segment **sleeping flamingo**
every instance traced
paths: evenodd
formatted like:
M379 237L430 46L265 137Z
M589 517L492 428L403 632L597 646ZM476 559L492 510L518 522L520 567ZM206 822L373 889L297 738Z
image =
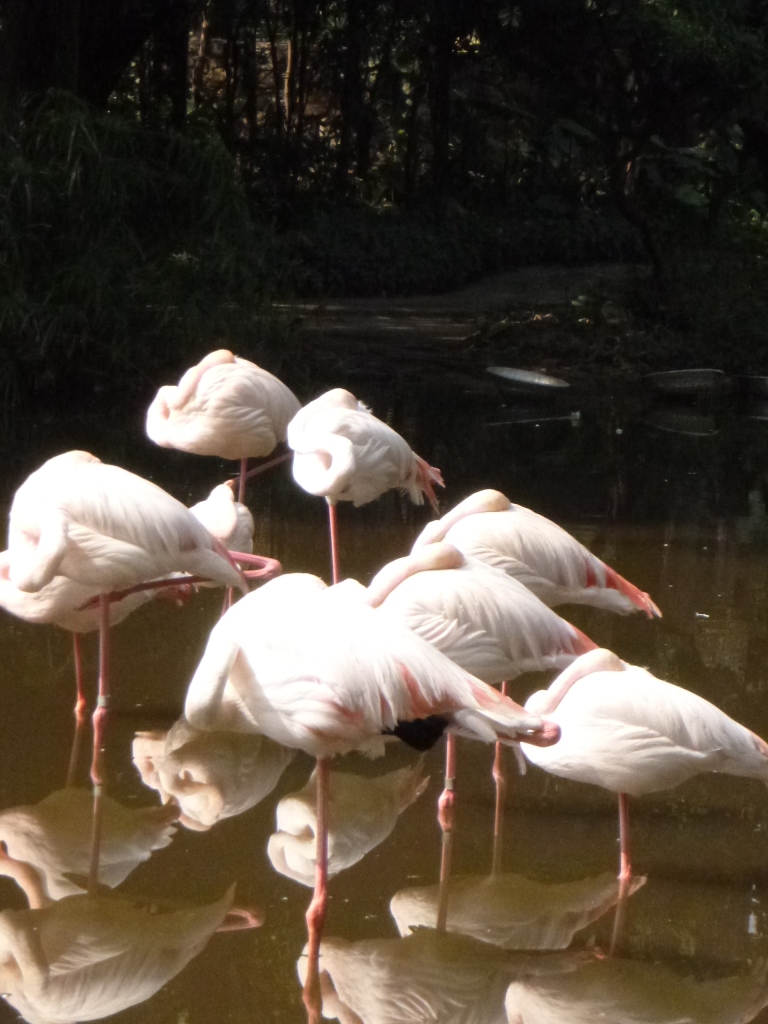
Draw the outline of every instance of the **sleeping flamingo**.
M449 543L438 542L416 549L410 556L394 560L380 570L368 587L365 601L408 626L456 663L488 684L500 684L527 672L563 668L596 644L546 606L533 592L501 571L464 555ZM497 791L494 852L495 863L499 860L504 795L506 784L502 748L497 747L494 772ZM444 815L454 800L455 736L449 734L446 758L446 784L441 799L442 819L450 825L450 815Z
M310 494L325 497L328 504L333 582L339 582L338 555L335 507L338 501L352 501L356 507L373 501L389 489L398 488L405 492L415 504L422 504L425 495L436 512L438 507L433 485L444 486L441 473L414 453L404 439L390 427L377 418L349 392L342 389L334 389L314 400L300 410L288 425L287 440L294 452L293 473L296 482Z
M439 520L428 524L414 543L414 550L438 541L447 541L466 554L503 570L524 584L549 606L570 603L586 604L624 614L640 610L650 618L662 615L652 599L605 564L563 529L544 517L522 506L513 504L499 491L483 490L468 497Z
M260 732L289 747L301 749L317 758L317 867L314 895L307 913L310 942L310 976L307 999L317 1001L317 956L326 903L329 757L357 749L373 755L383 753L384 734L393 732L401 722L434 715L445 719L448 729L484 741L552 743L557 741L558 728L526 714L520 707L460 668L410 630L366 606L343 585L327 588L319 578L306 574L291 574L275 579L233 606L213 628L205 651L187 692L184 714L192 726L204 729Z
M624 663L610 651L599 648L580 657L545 690L533 694L526 703L527 710L559 725L562 739L550 750L524 748L529 761L560 777L596 784L619 793L621 855L619 877L624 880L631 876L627 795L638 796L676 786L705 770L768 781L768 743L698 695L658 679L644 669Z
M64 575L56 575L38 591L30 592L20 589L10 581L10 551L0 552L0 607L25 621L38 624L52 624L72 632L77 696L75 707L76 732L67 777L67 786L73 785L78 757L81 730L85 720L86 702L82 672L80 634L97 631L100 626L100 613L97 599L101 591L97 585L86 586ZM226 549L250 554L253 550L253 519L247 508L234 500L231 488L222 484L212 491L208 498L189 510ZM109 603L109 623L112 627L123 621L130 613L156 597L178 599L184 595L183 581L165 588L140 590L113 596Z
M105 464L87 452L71 451L50 459L28 477L14 495L9 516L7 579L21 591L37 593L62 575L83 587L93 588L99 596L100 659L98 699L93 718L93 759L91 769L95 799L94 844L91 880L95 885L100 831L99 807L103 791L102 748L109 689L108 652L111 594L142 586L151 580L181 572L248 591L246 580L223 545L214 538L185 506L156 485L121 468Z
M248 458L267 456L286 438L286 428L300 408L300 403L287 386L272 374L250 361L236 356L227 349L211 352L181 377L178 386L162 386L147 411L146 430L151 440L161 446L201 455L217 456L225 459L240 460L239 501L243 500Z

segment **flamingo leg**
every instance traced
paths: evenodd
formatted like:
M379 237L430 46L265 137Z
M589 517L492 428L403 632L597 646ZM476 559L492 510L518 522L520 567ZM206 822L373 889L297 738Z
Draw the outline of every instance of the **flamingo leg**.
M507 776L504 745L498 741L495 746L495 754L492 771L496 792L494 824L492 869L491 873L496 874L500 871L502 858L502 842L503 838L505 803L507 791ZM502 694L507 696L507 682L503 681L501 689Z
M248 468L248 458L246 457L240 459L240 469L238 485L238 494L237 501L244 504L245 490Z
M440 876L436 928L437 932L445 932L447 923L449 886L452 860L454 813L455 796L454 792L457 752L457 738L453 733L446 733L446 764L444 789L438 801L438 819L442 832Z
M91 848L91 856L88 880L88 892L92 895L97 892L102 827L103 799L106 784L104 776L103 753L109 694L109 612L110 602L109 595L99 595L100 617L100 638L98 692L96 706L93 715L93 754L90 774L93 785L93 806Z
M331 551L332 581L334 585L339 582L339 566L338 555L337 532L336 502L326 498L328 504L329 518L329 527Z
M290 459L293 457L293 451L289 450L250 469L245 474L245 481L249 480L265 471ZM238 501L243 502L242 497L238 497Z
M328 809L329 801L330 763L329 758L319 758L317 762L316 815L317 819L315 885L313 896L306 914L308 933L308 968L303 993L303 1000L308 1012L310 1021L319 1021L322 1002L319 977L319 954L327 902Z
M84 688L81 644L79 633L73 632L73 646L76 687L76 702L74 707L75 729L66 780L66 786L71 788L74 784L79 760L86 715L87 705Z
M632 873L630 855L629 832L629 806L627 793L619 793L619 821L620 843L620 869L618 877L620 881L625 881L631 878Z
M620 952L620 945L625 925L628 899L630 892L630 878L620 879L619 886L619 896L616 906L609 953L610 956L617 956Z

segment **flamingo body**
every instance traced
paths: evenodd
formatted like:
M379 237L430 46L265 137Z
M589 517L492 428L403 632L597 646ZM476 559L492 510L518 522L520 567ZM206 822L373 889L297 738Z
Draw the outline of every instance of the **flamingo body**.
M436 507L434 485L444 486L440 472L415 454L399 434L376 417L347 390L334 389L305 406L295 416L287 428L288 445L294 450L293 473L296 482L311 494L326 497L330 502L352 501L356 507L372 501L391 488L398 488L405 492L415 504L422 504L425 496Z
M540 719L524 714L518 706L467 673L405 627L383 618L341 586L328 588L318 578L303 574L289 574L272 581L233 606L215 626L186 696L185 716L195 728L260 732L289 747L301 749L320 759L359 748L375 755L383 751L382 733L396 729L398 722L442 714L453 731L484 740L555 742L557 729L542 732Z
M30 910L6 910L0 914L0 982L5 999L29 1021L59 1024L100 1019L147 1000L180 971L202 949L226 917L233 899L233 888L220 901L201 907L181 907L164 904L160 901L83 895L68 897L48 907Z
M72 632L85 633L97 630L99 626L99 608L97 603L91 603L100 592L98 587L81 585L65 576L56 575L38 591L28 592L19 589L10 581L10 552L0 552L0 607L19 618L35 624L53 624ZM138 591L110 603L109 612L110 625L115 625L122 621L134 610L151 600L158 592Z
M749 1024L766 1004L766 965L762 960L749 973L701 980L696 977L682 976L664 965L610 957L574 965L574 969L567 972L544 972L514 981L509 987L505 1001L509 1024L595 1024L598 1020L628 1024Z
M238 570L232 564L225 549L181 503L154 484L119 467L104 464L88 453L73 451L50 459L24 482L14 496L9 518L8 579L22 591L38 592L60 574L104 594L179 571L197 574L223 584L247 589Z
M400 814L422 794L429 781L419 760L416 765L404 768L371 779L347 772L331 771L329 783L328 848L328 877L354 865L391 834ZM269 839L267 850L270 861L277 871L307 886L313 886L315 881L317 824L316 801L316 772L302 790L283 797L276 807L277 831Z
M254 520L252 514L244 504L236 500L232 488L227 484L221 484L213 489L207 499L192 506L189 510L207 530L230 551L246 553L253 553Z
M505 949L534 950L563 950L570 945L576 933L606 914L619 901L620 887L615 875L607 872L598 876L565 883L546 883L507 873L484 876L454 876L449 880L447 932L464 935ZM438 911L439 885L405 888L395 894L390 902L390 911L402 936L411 934L420 928L434 928ZM644 884L645 878L634 879L631 890L635 891Z
M512 503L499 491L487 490L471 495L438 521L429 523L414 543L414 550L438 541L447 541L467 555L503 570L524 584L549 606L567 603L587 604L624 614L641 610L650 618L661 614L649 596L619 575L559 526L531 510Z
M654 677L646 670L620 662L611 652L600 650L582 656L561 674L547 690L533 694L525 705L530 712L545 715L561 727L560 743L548 750L524 750L529 760L555 775L597 785L621 793L637 796L673 787L706 770L768 781L768 744L700 696Z
M300 408L300 404L289 388L276 377L248 360L237 357L227 350L219 350L211 353L184 374L178 385L161 387L148 410L146 425L147 435L158 445L196 454L232 459L266 456L285 438L287 425Z
M11 858L34 866L39 873L44 896L54 901L81 892L83 888L72 879L87 876L89 866L92 819L92 802L90 793L84 789L66 788L52 793L35 805L10 808L0 812L0 839ZM104 824L99 871L99 882L112 888L118 885L141 863L149 859L152 853L169 845L175 833L173 823L179 815L175 807L127 808L106 796L103 804Z
M191 830L204 831L223 819L241 814L263 800L276 786L283 772L294 756L293 752L260 735L198 731L181 718L167 732L137 733L133 743L133 758L145 785L157 791L165 805L180 807L179 822Z
M409 557L395 560L380 571L369 586L367 600L413 630L462 667L488 684L495 684L512 679L524 672L563 668L579 655L595 646L585 635L558 616L521 583L498 570L463 555L449 544L435 543L418 550Z

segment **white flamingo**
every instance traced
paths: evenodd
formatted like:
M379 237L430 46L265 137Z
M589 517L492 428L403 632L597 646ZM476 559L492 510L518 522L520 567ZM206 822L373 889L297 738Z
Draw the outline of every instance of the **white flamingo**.
M600 560L563 529L544 517L522 506L511 503L501 492L484 489L468 497L439 520L429 523L415 542L414 549L439 541L447 541L466 554L503 570L520 581L550 606L566 603L586 604L623 614L641 610L650 618L662 615L652 599Z
M548 690L535 692L525 704L530 713L542 715L560 727L562 737L552 750L524 749L527 758L547 771L564 778L595 784L619 793L621 851L620 878L628 878L631 874L627 796L637 796L673 787L706 770L768 781L768 744L700 696L654 677L645 669L626 664L610 651L599 649L581 656L552 683Z
M210 353L181 377L178 386L162 386L147 411L146 428L148 436L158 445L196 454L240 461L241 467L238 500L242 502L248 458L268 456L285 437L288 424L301 406L288 387L272 374L246 359L234 356L230 350L222 349Z
M310 494L325 497L328 504L331 545L333 583L339 582L335 507L338 501L352 501L356 507L372 501L388 490L398 488L407 494L414 503L422 505L425 495L436 511L435 485L444 486L441 474L413 452L408 444L397 432L377 418L351 392L335 388L301 408L289 425L287 433L288 444L294 451L293 474L297 483Z

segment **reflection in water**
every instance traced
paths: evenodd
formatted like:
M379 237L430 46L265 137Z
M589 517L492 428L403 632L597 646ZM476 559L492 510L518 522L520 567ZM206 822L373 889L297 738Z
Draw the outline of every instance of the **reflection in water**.
M180 807L179 821L189 829L206 830L220 820L240 814L257 804L273 791L286 767L294 757L293 751L257 734L206 732L195 729L182 717L169 730L137 733L133 743L133 759L145 785L158 791L164 804L172 802Z
M329 782L328 835L328 877L354 865L390 835L400 814L422 794L430 779L423 773L423 758L414 765L372 779L342 771L331 771ZM270 837L267 850L270 861L277 871L310 887L315 883L317 819L317 788L315 771L303 789L282 798L276 808L277 832Z
M57 1024L99 1019L149 999L203 949L215 931L225 922L233 900L234 886L217 902L200 907L178 906L134 898L70 896L41 909L0 912L0 988L7 1001L33 1024L42 1021Z
M615 1024L677 1024L684 1021L693 1024L748 1024L768 1002L768 985L764 962L747 974L704 980L683 976L661 965L609 958L601 961L584 962L574 972L530 977L512 983L505 998L509 1024L594 1024L597 1020Z
M766 999L760 965L768 954L765 836L768 820L763 787L708 774L640 802L633 828L637 865L651 880L627 902L621 948L628 959L596 962L574 955L574 946L609 951L616 914L598 914L616 898L615 878L600 874L613 860L614 807L604 791L532 769L512 787L504 875L476 877L490 860L492 809L483 749L468 744L459 750L462 764L453 855L459 875L448 886L448 936L420 927L434 922L439 835L432 796L425 795L358 869L336 875L329 887L328 928L350 940L329 939L323 947L325 1010L347 1024L440 1020L506 1024L505 997L512 1024L603 1022L607 1024L733 1024L751 1019ZM447 507L489 485L564 525L600 558L652 593L665 612L662 621L614 618L584 607L562 609L579 629L619 656L705 696L758 734L768 735L765 670L768 663L768 550L765 507L768 429L726 407L716 412L717 435L691 437L705 423L676 417L674 432L646 425L642 398L603 396L585 406L580 430L556 423L505 428L490 435L483 422L509 418L488 396L439 402L369 390L363 395L421 451L447 471ZM265 852L279 799L302 788L311 766L300 753L285 770L259 769L248 745L265 743L257 736L208 734L216 752L206 755L182 725L165 732L180 712L186 687L221 607L218 595L202 593L179 614L157 604L128 619L114 635L117 703L110 724L107 758L112 793L128 816L148 798L128 760L137 729L136 762L169 806L152 812L171 815L177 799L191 828L229 818L207 832L181 830L151 859L152 839L131 842L145 862L117 893L121 905L146 907L126 894L137 888L164 908L163 892L192 902L222 892L230 879L267 903L267 925L261 934L215 939L185 975L122 1020L154 1024L265 1020L293 1024L304 1017L294 967L305 940L306 891L270 870ZM58 786L69 741L69 646L59 633L0 614L0 674L5 696L0 797L10 819L21 813L22 827L11 832L0 872L15 878L36 906L78 888L89 808L67 810L66 795L39 798ZM106 923L84 924L86 898L57 904L79 922L60 943L46 982L30 951L40 913L22 912L2 977L25 963L27 1013L35 1020L86 1019L97 1001L106 1014L136 1000L146 977L158 978L165 954L132 938L105 944L131 962L121 1001L99 986L58 1010L46 998L108 970L109 958L93 964L90 937L109 931ZM158 481L190 506L225 472L212 462L150 447L138 434L107 422L47 420L43 410L28 446L9 455L5 498L31 467L62 447L89 448L98 435L107 457ZM264 478L250 492L257 546L293 569L324 573L328 559L323 507L295 487L287 470ZM392 493L361 509L339 508L345 570L365 584L381 565L407 553L426 518ZM25 817L59 798L63 845L47 868L49 826ZM530 943L572 943L565 954L514 955L487 942L521 944L524 931ZM511 685L516 701L550 682L521 679ZM110 885L110 804L100 880ZM386 912L391 900L402 930L417 926L414 934L397 940ZM128 868L116 841L113 875ZM438 773L438 750L427 755L425 772ZM15 1020L15 1009L0 1005L1 1024ZM6 907L20 897L5 881ZM548 879L538 892L522 878ZM96 651L85 648L86 668L92 669ZM556 905L572 886L562 917ZM107 902L101 889L91 906Z
M571 971L581 958L562 954L541 958L510 954L464 937L420 931L406 938L364 940L353 943L336 937L323 939L320 951L320 977L324 1017L337 1019L343 1024L399 1024L434 1021L443 1024L506 1024L505 997L509 984L520 975ZM301 981L306 971L306 957L297 964Z
M66 788L52 793L35 805L10 808L0 812L0 840L11 858L31 865L39 872L45 896L54 901L84 890L90 862L92 819L92 795L84 789ZM141 863L149 859L153 852L166 847L171 843L175 830L172 824L179 817L176 806L129 809L106 795L103 799L103 833L98 877L101 885L116 887Z
M573 882L559 883L544 883L507 873L487 876L458 876L451 879L448 888L447 931L464 935L506 949L533 950L563 950L570 945L576 933L599 919L617 904L620 888L615 874L607 873ZM434 928L437 914L439 885L403 889L391 898L390 911L402 936L410 934L417 928ZM630 892L634 892L644 884L645 878L632 879Z

